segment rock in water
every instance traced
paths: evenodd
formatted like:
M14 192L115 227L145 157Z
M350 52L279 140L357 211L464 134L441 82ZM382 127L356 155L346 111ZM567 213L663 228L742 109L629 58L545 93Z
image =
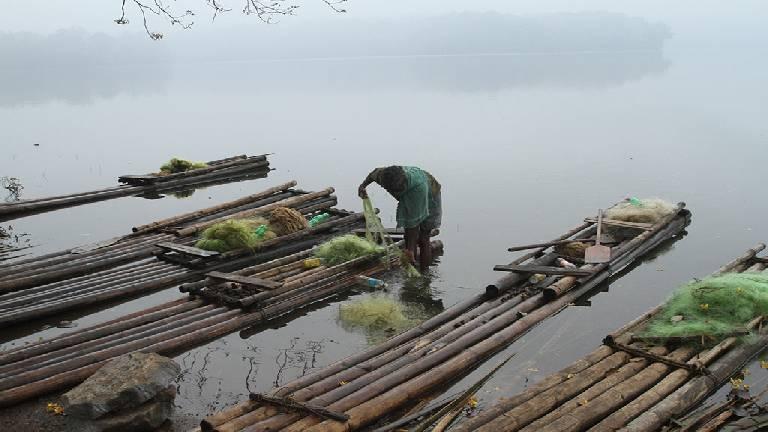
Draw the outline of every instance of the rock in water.
M92 420L82 429L97 431L105 430L114 431L124 430L129 431L152 430L162 424L171 414L175 392L174 381L180 373L180 366L171 359L152 353L137 353L124 355L110 361L80 385L63 395L62 399L67 415L85 420Z

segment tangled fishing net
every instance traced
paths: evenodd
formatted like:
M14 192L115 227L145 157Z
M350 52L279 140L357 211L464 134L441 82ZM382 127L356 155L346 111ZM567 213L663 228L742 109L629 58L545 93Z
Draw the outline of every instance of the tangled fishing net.
M161 166L160 170L160 174L169 174L185 172L193 169L197 169L204 168L208 166L205 162L195 162L178 158L173 158Z
M384 252L384 248L369 240L353 234L348 234L330 240L318 246L314 252L314 256L318 258L327 266L331 266L343 263L361 257L378 255Z
M555 252L566 257L577 258L583 259L585 256L585 252L589 245L583 242L571 242L569 243L556 245L554 248Z
M387 266L389 266L391 249L393 243L377 214L370 198L367 197L363 199L363 210L366 226L366 239L374 243L382 244L386 253L386 260ZM405 252L402 250L399 259L401 267L407 277L411 278L422 276L413 265Z
M254 249L259 243L276 237L276 234L267 228L268 221L263 218L254 218L250 219L233 219L214 224L202 232L200 240L196 242L195 247L206 250L215 251L220 253L242 249Z
M645 223L655 223L674 212L677 207L676 205L658 198L653 198L641 199L634 198L624 201L605 211L604 216L608 219L630 222Z
M309 224L305 217L298 211L294 209L285 207L278 207L271 212L269 219L269 223L270 229L280 236L289 234L308 228Z
M373 294L352 302L340 305L339 310L339 321L342 327L350 331L361 330L367 334L369 343L376 343L386 338L392 334L414 326L427 318L426 312L414 306L408 306L386 295L380 294Z
M640 335L645 338L690 337L702 336L712 340L718 340L737 331L744 330L747 323L757 317L768 315L768 275L760 273L732 273L692 282L680 287L666 303L663 309L648 325Z

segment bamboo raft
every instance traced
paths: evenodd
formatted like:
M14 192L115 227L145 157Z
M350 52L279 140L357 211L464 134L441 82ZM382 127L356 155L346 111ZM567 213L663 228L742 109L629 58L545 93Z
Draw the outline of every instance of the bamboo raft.
M127 184L97 190L57 196L24 200L8 203L0 203L0 219L7 220L26 215L38 213L126 196L136 195L155 196L161 193L186 190L234 181L265 177L270 170L267 155L253 156L242 155L225 159L206 162L208 167L162 176L156 174L138 175L128 175L119 177L119 181Z
M9 406L37 396L76 385L88 377L107 361L119 355L139 351L173 355L233 332L280 317L298 308L349 290L357 284L357 275L372 276L386 271L399 264L399 254L393 254L388 261L370 257L356 259L331 267L324 266L305 268L304 260L312 255L312 244L305 241L301 251L263 263L248 266L232 273L210 272L204 280L179 287L189 296L60 336L0 353L0 406ZM248 298L235 302L209 291L232 282L256 284L263 289L260 298ZM440 241L433 241L432 246L436 253L442 248Z
M739 373L747 362L762 351L768 342L768 333L762 329L762 317L756 318L746 326L756 333L755 339L739 344L737 335L727 338L710 348L695 344L686 344L673 337L648 347L633 336L653 317L663 309L661 304L606 337L603 345L564 369L547 377L525 391L509 398L503 399L486 411L452 429L460 432L479 431L586 431L597 432L621 430L634 432L659 430L666 424L690 411L727 382L735 374ZM767 260L756 256L766 245L760 244L718 270L715 275L728 272L765 271ZM699 430L706 425L700 417L698 422L688 422L679 430Z
M682 232L689 222L690 214L681 202L674 213L654 224L638 230L635 236L615 245L610 263L593 266L581 266L580 270L590 270L589 275L567 275L565 270L537 282L532 282L526 269L518 268L487 287L485 292L450 308L419 325L361 353L346 358L275 389L271 395L251 395L249 399L202 420L202 431L348 431L360 429L413 404L420 399L436 393L446 385L462 377L476 365L508 345L535 325L589 292L609 277L637 260L643 255ZM550 266L558 260L558 254L545 245L503 267L526 265L533 267ZM590 219L555 240L591 238L596 232L595 224Z
M170 287L182 283L201 279L210 271L225 271L239 268L298 251L306 247L302 240L315 244L325 239L327 230L361 222L363 215L332 209L336 201L332 187L315 193L291 189L296 185L294 181L230 202L134 228L131 234L106 241L0 266L0 324L7 325L27 321L89 305ZM198 232L221 220L267 213L278 206L292 207L306 215L327 212L331 214L330 219L314 228L263 242L256 251L236 251L223 254L208 253L191 247Z

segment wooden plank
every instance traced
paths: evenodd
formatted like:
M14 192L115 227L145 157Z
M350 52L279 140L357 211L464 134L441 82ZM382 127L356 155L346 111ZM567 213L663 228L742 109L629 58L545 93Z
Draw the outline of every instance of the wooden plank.
M218 272L217 270L206 274L206 276L212 279L220 281L233 282L249 286L253 286L270 290L283 286L283 283L255 277L243 276L235 274Z
M345 422L349 420L349 416L346 414L332 411L326 408L306 403L299 402L289 398L281 398L260 394L250 393L249 400L260 403L274 405L293 411L297 411L304 414L310 414L318 416L322 418Z
M166 250L175 252L186 255L190 255L198 257L208 258L220 255L220 253L215 251L209 251L190 246L183 245L169 242L164 242L156 244L156 246Z
M496 265L493 271L506 271L518 273L526 273L550 275L581 276L588 276L593 274L592 270L573 268L566 268L550 266L515 265Z
M654 225L653 224L645 223L628 222L610 219L603 219L601 224L606 225L629 228L634 228L648 231L652 229ZM597 223L597 219L593 218L585 218L584 221L590 223Z

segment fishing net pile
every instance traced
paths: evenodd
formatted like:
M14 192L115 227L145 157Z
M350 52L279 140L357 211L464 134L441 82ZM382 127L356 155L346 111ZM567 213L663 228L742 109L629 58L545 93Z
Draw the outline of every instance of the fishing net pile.
M654 223L671 214L676 210L677 206L662 199L656 198L650 198L642 199L633 198L624 201L605 211L604 216L608 219L630 222L643 223Z
M173 158L161 166L159 175L165 175L185 172L193 169L197 169L204 168L208 166L205 162L195 162L183 159L177 158Z
M261 242L277 237L275 233L268 228L268 221L263 218L258 217L249 219L232 219L217 223L204 230L200 239L196 242L195 247L206 250L215 251L220 253L242 249L253 249Z
M346 235L334 238L318 246L314 252L314 256L321 259L324 265L329 266L337 265L348 261L362 257L379 255L384 252L384 248L366 238L363 238L353 234Z
M277 236L281 236L289 234L308 228L309 224L305 217L298 211L294 209L286 207L278 207L271 212L269 219L269 227Z
M339 310L339 321L342 327L350 331L362 330L368 337L369 343L376 343L388 337L394 332L398 332L414 326L426 319L426 312L414 306L408 306L386 295L380 294L367 295L361 299L340 305Z
M757 317L768 315L768 275L761 273L732 273L691 282L679 288L666 303L663 309L648 325L640 335L645 338L698 337L716 341L736 332L744 330L747 323Z

